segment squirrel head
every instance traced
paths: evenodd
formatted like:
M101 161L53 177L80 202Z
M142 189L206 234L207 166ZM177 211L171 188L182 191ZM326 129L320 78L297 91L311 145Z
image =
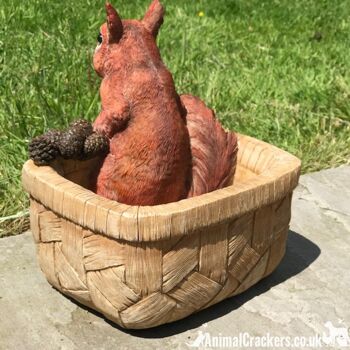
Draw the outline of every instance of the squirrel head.
M106 9L107 21L102 25L97 39L98 44L95 50L93 61L94 68L98 75L104 77L107 73L124 65L135 63L135 62L145 60L147 55L143 52L147 49L158 55L158 51L155 40L159 29L163 22L164 9L159 0L153 0L142 20L121 20L120 16L113 6L109 3L105 4Z

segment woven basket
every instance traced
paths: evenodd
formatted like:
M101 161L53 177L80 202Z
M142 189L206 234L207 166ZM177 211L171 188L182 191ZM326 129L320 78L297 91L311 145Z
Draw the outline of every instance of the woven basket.
M292 192L298 182L301 161L288 153L268 144L246 136L239 135L239 149L237 169L233 185L207 194L173 203L155 206L129 206L103 198L86 189L91 171L96 168L95 161L58 161L50 167L37 167L31 160L24 164L22 178L24 187L30 195L30 220L40 266L50 284L65 294L102 313L109 319L125 328L136 329L152 327L177 320L244 291L274 270L284 255L290 217Z

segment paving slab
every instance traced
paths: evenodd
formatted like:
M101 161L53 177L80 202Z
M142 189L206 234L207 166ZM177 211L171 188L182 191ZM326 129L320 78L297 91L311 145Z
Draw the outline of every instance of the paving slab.
M231 298L178 322L148 330L136 331L125 331L111 324L100 315L78 305L52 288L41 273L36 261L34 244L30 233L0 239L0 350L75 349L116 349L120 350L149 349L201 349L234 348L236 338L245 333L250 337L262 337L268 335L278 337L290 337L311 336L324 336L323 342L333 341L334 348L339 348L349 340L346 336L350 324L350 166L345 166L302 176L293 198L292 219L285 257L275 272L241 295ZM246 343L236 346L242 348ZM284 348L292 348L285 344Z

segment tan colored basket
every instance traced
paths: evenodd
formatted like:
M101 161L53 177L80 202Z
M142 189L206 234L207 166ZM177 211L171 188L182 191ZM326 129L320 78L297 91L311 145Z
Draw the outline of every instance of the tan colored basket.
M29 192L31 205L30 210L31 228L37 247L39 263L50 284L80 302L103 313L106 317L123 327L132 329L147 328L178 320L227 298L242 292L273 271L284 255L290 217L292 192L298 182L301 163L297 158L273 146L246 136L239 135L239 153L234 185L197 197L159 206L129 206L105 199L84 188L96 161L58 161L51 167L36 167L31 160L25 163L22 178L25 189Z

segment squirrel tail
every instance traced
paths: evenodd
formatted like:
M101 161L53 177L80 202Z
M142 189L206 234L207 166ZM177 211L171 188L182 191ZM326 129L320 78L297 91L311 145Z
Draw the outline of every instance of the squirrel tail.
M187 126L190 138L192 157L192 180L189 192L187 198L192 197L216 190L232 184L232 181L236 166L238 146L236 135L232 132L225 132L220 123L215 117L214 112L209 108L197 97L190 95L181 95L181 100L187 112Z

